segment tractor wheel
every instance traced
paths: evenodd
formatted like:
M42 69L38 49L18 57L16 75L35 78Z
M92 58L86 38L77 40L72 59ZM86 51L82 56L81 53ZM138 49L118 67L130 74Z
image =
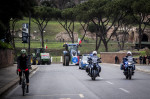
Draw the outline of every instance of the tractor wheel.
M40 59L39 61L38 59L38 64L36 65L40 65L41 63Z
M66 64L64 65L69 66L69 56L66 56L65 58L65 62Z
M36 65L36 60L33 60L32 65Z
M50 59L47 63L47 65L50 65L51 64L51 60Z

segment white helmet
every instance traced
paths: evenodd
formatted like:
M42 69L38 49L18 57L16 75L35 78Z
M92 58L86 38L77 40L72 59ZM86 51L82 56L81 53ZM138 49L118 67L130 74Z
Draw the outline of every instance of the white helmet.
M129 51L126 53L132 55L132 53L133 52Z
M97 55L97 51L93 51L93 56L94 54Z

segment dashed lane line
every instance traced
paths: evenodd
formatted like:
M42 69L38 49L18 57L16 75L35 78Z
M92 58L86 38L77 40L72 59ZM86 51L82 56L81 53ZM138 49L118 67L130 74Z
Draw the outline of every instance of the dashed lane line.
M115 83L109 82L111 81L106 81L106 83L113 85Z
M118 88L121 90L127 93L131 93L129 91L123 88Z
M79 94L80 98L84 98L84 95L83 94Z

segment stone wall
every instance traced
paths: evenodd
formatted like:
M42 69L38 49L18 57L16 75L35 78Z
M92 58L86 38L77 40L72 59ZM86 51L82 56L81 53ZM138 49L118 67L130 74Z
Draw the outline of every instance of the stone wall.
M101 52L100 54L102 62L103 63L115 63L115 56L118 56L119 60L119 63L121 63L124 56L125 58L126 54L125 52Z
M1 68L13 65L14 61L14 57L13 50L7 49L0 49L0 68Z
M100 54L102 62L105 63L113 63L114 65L115 61L115 56L118 56L119 60L119 64L122 63L122 59L128 54L125 52L101 52ZM139 53L132 53L133 55L133 57L137 55L139 55ZM139 58L135 58L137 63L139 64Z

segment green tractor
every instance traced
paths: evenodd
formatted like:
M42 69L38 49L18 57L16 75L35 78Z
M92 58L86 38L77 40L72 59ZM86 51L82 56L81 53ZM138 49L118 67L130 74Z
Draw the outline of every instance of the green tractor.
M37 65L35 64L39 65L41 64L44 65L45 64L50 65L51 64L51 60L50 55L49 53L46 53L44 48L36 48L35 50L34 48L34 53L32 53L31 58L31 64L33 65Z

